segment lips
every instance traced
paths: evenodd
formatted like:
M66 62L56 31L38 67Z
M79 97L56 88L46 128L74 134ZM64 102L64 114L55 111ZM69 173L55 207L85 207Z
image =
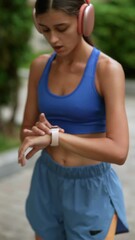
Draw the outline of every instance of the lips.
M53 46L53 49L57 52L61 51L62 50L62 46Z

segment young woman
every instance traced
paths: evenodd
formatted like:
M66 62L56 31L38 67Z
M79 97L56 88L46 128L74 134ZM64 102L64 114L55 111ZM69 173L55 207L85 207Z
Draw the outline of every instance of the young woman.
M54 50L53 54L47 55L43 55L34 60L31 66L29 79L28 92L21 134L22 143L19 150L19 163L23 166L25 163L25 151L31 148L26 156L27 159L31 158L39 149L43 149L41 155L37 161L34 170L29 194L26 203L26 214L38 240L113 240L115 233L119 233L128 232L128 228L121 185L119 179L110 164L123 165L127 157L129 140L127 119L125 109L125 76L121 65L116 61L94 47L86 41L87 37L91 34L94 22L94 6L81 0L37 0L35 6L34 18L35 24L39 32L42 33Z

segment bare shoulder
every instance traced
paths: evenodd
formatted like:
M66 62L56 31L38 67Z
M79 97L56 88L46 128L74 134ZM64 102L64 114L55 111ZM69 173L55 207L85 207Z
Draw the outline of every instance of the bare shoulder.
M125 82L125 76L123 68L121 64L117 61L105 54L101 52L98 62L97 67L97 76L99 87L100 85L101 92L107 88L109 91L109 87L113 87L115 88L124 86Z
M110 74L114 75L116 74L120 74L124 75L124 73L122 65L117 61L105 54L101 52L99 59L97 69L97 73L101 76L99 77L104 77L108 76L106 77L110 76Z
M40 78L47 63L50 57L50 54L43 54L45 55L41 55L37 57L37 58L32 61L30 68L30 78L35 79L38 83L38 81Z
M47 62L50 57L50 54L44 54L37 57L37 58L32 61L31 65L32 69L34 67L35 68L39 68L40 66L41 69L44 68Z

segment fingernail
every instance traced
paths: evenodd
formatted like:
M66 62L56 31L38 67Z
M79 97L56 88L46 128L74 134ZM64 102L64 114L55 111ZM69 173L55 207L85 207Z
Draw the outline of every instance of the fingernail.
M45 135L45 132L41 132L41 135Z

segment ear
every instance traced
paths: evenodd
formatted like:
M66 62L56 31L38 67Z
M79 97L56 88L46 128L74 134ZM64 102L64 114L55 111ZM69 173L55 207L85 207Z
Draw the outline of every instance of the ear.
M37 22L36 15L36 11L34 7L33 12L33 18L34 24L38 32L42 34L42 29L41 28Z

